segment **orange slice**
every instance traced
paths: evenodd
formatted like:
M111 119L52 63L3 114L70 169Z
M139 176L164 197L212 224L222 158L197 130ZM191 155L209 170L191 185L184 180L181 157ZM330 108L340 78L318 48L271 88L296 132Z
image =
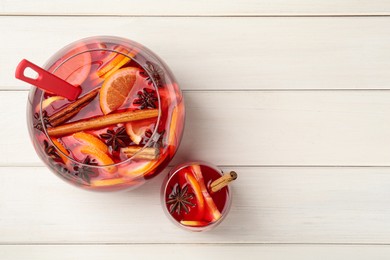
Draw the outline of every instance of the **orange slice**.
M90 134L83 132L78 132L72 135L77 140L89 146L91 146L103 152L103 153L107 153L108 152L108 148L106 144L98 138L91 134Z
M221 218L221 214L217 207L216 206L212 198L207 190L201 170L199 165L192 165L192 169L199 185L207 206L208 207L213 219L210 221L215 221Z
M116 185L123 184L126 182L121 178L113 178L111 179L106 179L96 180L92 180L91 183L92 186L100 187Z
M46 108L54 102L59 100L63 100L66 98L59 96L53 96L48 98L43 101L42 102L42 110L46 109ZM38 103L37 110L38 112L39 110L39 105Z
M175 106L172 112L172 114L169 131L168 136L168 142L169 146L168 148L171 154L174 154L176 149L179 144L180 139L179 138L178 133L181 132L183 125L184 122L180 122L183 120L184 110L184 104L185 103L181 102Z
M100 77L106 78L108 77L117 70L119 69L127 63L138 53L134 51L134 50L130 52L126 48L119 46L114 48L114 52L110 52L110 53L107 58L104 59L108 61L104 65L98 69L97 74Z
M105 80L100 90L100 106L104 114L108 114L117 109L124 103L127 97L135 83L136 79L136 74L140 69L133 67L127 67L117 71Z
M88 49L84 44L80 44L75 48L68 52L49 69L51 71L59 67L53 74L73 85L81 85L88 76L91 68L91 56L89 52L84 52L88 50ZM66 60L63 64L62 62ZM71 58L68 60L66 59Z
M145 176L143 177L149 177L156 173L155 170L157 167L161 167L162 165L162 164L168 156L168 153L163 153L159 155L156 161L154 161L154 165L150 168L149 168L147 173L143 175Z
M62 143L60 143L58 139L54 138L51 139L53 143L62 153L58 153L61 158L66 165L68 161L68 159L69 153L67 149L66 149Z
M138 145L141 141L146 131L146 130L150 129L152 124L153 124L157 121L154 117L150 119L134 121L127 123L126 124L126 131L132 141Z
M179 112L179 106L175 106L172 112L172 116L171 118L169 134L168 139L168 143L171 145L177 145L176 129L178 116Z
M140 163L136 166L124 167L120 169L119 170L119 174L121 174L123 176L131 177L135 178L145 174L152 170L155 167L156 163L155 161L148 161L150 162Z
M181 220L180 222L182 225L196 227L203 227L208 225L209 224L208 222L200 221L191 221Z
M197 202L198 214L198 218L202 218L204 213L205 205L205 203L200 185L199 184L193 175L189 172L185 172L184 175L184 176L186 180L194 191Z
M80 148L80 152L89 156L97 161L100 166L110 165L114 164L114 161L105 153L100 150L90 146L83 146ZM108 166L104 168L107 172L111 173L115 173L116 169L116 167L114 166Z

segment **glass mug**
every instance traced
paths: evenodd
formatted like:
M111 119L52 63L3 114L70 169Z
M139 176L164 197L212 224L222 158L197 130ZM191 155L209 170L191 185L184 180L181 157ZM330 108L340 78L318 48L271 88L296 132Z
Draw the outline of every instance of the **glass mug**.
M161 203L164 211L169 219L178 226L186 230L193 231L207 231L213 229L221 223L229 212L232 201L232 192L229 183L237 178L236 172L232 171L225 174L214 165L200 161L194 161L181 164L173 168L163 182L161 192Z
M182 137L185 114L183 96L172 73L165 63L151 51L142 45L127 39L115 37L101 36L83 39L70 44L52 56L43 68L73 85L81 87L82 92L77 100L71 101L34 87L30 89L27 111L28 127L30 136L37 154L50 170L67 182L88 190L105 191L123 190L138 187L161 172L168 164L176 153Z

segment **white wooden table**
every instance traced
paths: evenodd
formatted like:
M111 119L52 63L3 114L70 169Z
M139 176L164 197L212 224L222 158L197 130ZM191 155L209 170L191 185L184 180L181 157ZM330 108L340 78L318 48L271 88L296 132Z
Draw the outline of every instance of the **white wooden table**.
M90 0L69 2L57 0L15 1L0 0L0 34L1 40L0 71L0 104L1 116L0 143L0 259L176 259L185 254L188 259L284 259L390 259L390 164L390 0L259 0L181 1L177 0L109 1L105 3ZM187 111L186 129L181 147L172 165L190 159L206 160L239 173L239 178L234 185L234 201L230 215L216 230L208 233L189 233L176 228L164 215L160 205L159 192L163 174L139 189L131 192L103 194L84 191L64 183L46 169L35 154L27 133L25 115L28 87L13 77L16 64L23 57L42 65L55 51L72 41L94 35L115 35L135 40L151 48L167 62L179 80L186 99Z

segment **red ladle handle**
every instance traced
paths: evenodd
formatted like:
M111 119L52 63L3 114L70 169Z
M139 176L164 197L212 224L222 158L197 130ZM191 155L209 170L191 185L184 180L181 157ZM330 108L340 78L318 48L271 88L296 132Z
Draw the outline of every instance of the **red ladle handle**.
M15 72L15 77L21 80L33 85L43 90L66 98L70 100L75 100L79 96L81 92L81 88L73 85L60 78L25 59L23 59L18 65ZM24 73L26 68L30 68L38 74L38 77L34 79L34 78L27 77Z

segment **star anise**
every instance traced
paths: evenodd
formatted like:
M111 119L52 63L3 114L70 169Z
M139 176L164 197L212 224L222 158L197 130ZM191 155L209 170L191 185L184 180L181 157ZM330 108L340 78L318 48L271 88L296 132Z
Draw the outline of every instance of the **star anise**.
M49 159L48 161L49 165L64 177L68 178L70 177L68 177L71 172L68 169L65 164L61 162L57 162L53 160Z
M131 142L130 138L127 134L126 132L126 128L124 126L118 128L114 131L109 129L106 133L100 134L100 137L105 140L107 145L111 146L114 151L116 151L121 148L124 147L129 146L130 142Z
M147 131L146 129L144 136L142 144L146 144L152 137L151 146L152 146L156 148L162 148L163 146L163 139L165 132L165 130L162 131L157 133L153 136L153 132L149 129Z
M192 207L196 205L189 201L194 197L194 194L190 193L188 193L188 187L186 184L182 189L178 183L177 183L169 196L169 200L166 202L169 206L169 210L171 214L175 212L179 215L183 209L187 214L189 211L190 207Z
M51 160L50 162L49 162L51 166L58 170L59 173L64 174L69 174L71 173L68 168L67 168L65 164L61 163L57 163Z
M156 105L156 101L157 103L158 99L156 95L156 91L151 89L144 88L143 91L139 91L137 94L138 98L133 101L133 104L139 106L141 110L142 109L147 108L151 108L155 109L157 107Z
M84 180L88 183L90 183L91 176L92 177L94 177L98 175L97 171L93 168L88 166L89 165L96 166L99 164L93 159L92 159L88 156L83 160L82 164L83 164L82 166L76 165L73 167L74 173L74 175L79 177Z
M57 167L60 172L61 173L65 174L69 174L70 172L68 168L63 164L59 163L58 165L57 163Z
M52 144L51 146L47 140L44 140L43 142L44 146L44 150L45 152L52 160L57 161L62 160L56 149Z
M161 88L162 86L163 88L163 77L164 73L162 69L156 64L153 63L149 61L147 61L146 64L146 68L148 76L147 79L151 85L152 81L152 77L157 87Z
M42 114L42 121L39 113L35 113L34 116L34 122L35 120L33 127L41 131L43 130L43 125L48 126L50 126L49 116L48 116L46 111L43 111Z

